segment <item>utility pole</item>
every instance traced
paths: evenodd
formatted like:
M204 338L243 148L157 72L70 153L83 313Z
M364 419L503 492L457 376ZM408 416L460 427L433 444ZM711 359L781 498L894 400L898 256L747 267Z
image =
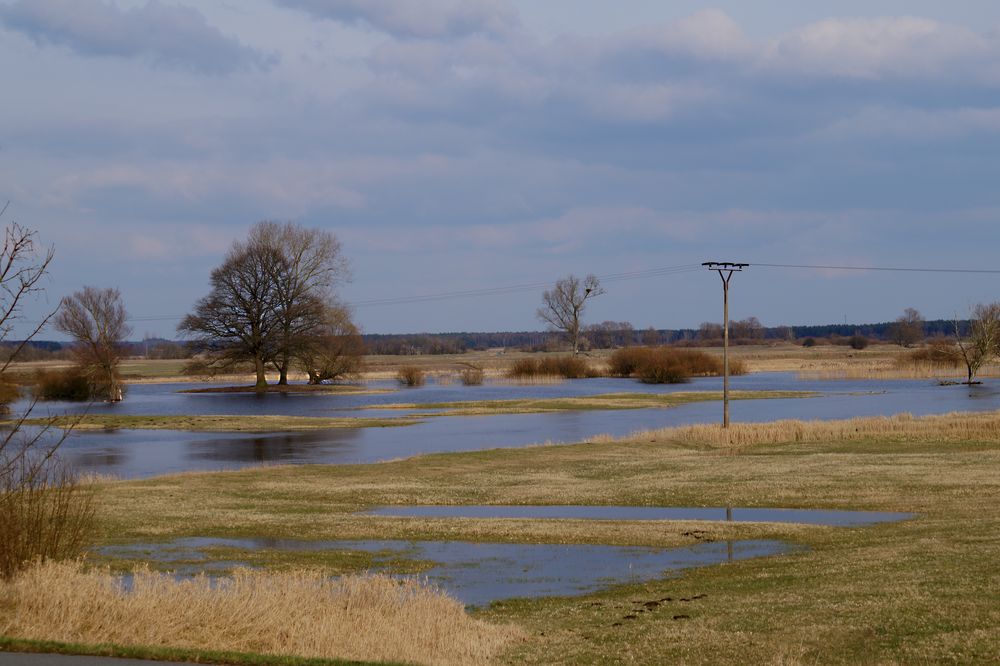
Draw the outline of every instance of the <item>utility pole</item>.
M703 266L711 270L717 271L723 283L724 303L724 383L723 392L724 404L723 427L728 428L730 423L729 412L729 359L728 355L729 337L728 292L731 278L734 272L739 272L750 265L745 263L721 262L703 262Z

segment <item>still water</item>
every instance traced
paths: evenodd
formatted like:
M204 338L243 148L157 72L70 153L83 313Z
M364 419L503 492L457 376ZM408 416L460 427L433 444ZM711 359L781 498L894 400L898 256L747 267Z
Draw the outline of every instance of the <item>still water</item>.
M719 402L703 402L665 409L572 412L468 417L433 417L409 427L345 429L292 433L250 434L128 430L74 432L63 445L62 455L79 469L130 478L184 471L234 469L258 464L291 463L366 463L427 453L523 446L536 443L582 441L599 434L622 436L637 430L719 421L721 410ZM132 385L124 402L114 405L100 404L90 407L92 413L341 416L397 417L407 412L366 409L377 405L388 404L565 397L620 392L660 393L721 390L721 378L702 378L683 385L646 385L627 379L586 379L541 386L489 385L466 387L456 383L365 395L278 394L258 397L252 394L179 394L192 384ZM819 395L810 398L732 401L731 414L733 421L768 421L780 419L833 419L909 412L917 415L958 411L1000 410L1000 382L991 379L978 386L938 386L934 380L848 381L799 380L793 373L761 373L731 379L732 390L813 391ZM70 403L48 403L37 406L34 416L82 411L87 407ZM367 387L379 389L397 388L393 382L374 382Z
M215 563L210 568L198 561L206 559L202 549L220 547L250 550L358 550L374 553L375 571L388 569L388 562L401 557L434 562L433 566L419 576L470 606L481 606L505 598L581 595L618 584L650 581L683 569L788 552L793 547L778 541L758 540L706 543L684 548L625 547L598 545L499 544L453 541L336 541L316 542L281 539L231 539L194 537L161 544L134 544L101 548L101 554L123 558L140 558L169 564L177 561L174 572L182 575L238 565L238 561Z

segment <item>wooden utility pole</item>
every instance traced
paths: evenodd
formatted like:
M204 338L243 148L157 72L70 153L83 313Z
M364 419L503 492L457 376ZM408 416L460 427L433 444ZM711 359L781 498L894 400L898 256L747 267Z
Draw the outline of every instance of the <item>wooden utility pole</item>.
M728 354L729 338L728 292L730 280L734 272L739 272L750 265L745 263L721 262L703 262L703 266L711 270L717 271L723 283L724 303L724 388L723 392L724 402L723 427L728 428L730 423L729 412L729 358Z

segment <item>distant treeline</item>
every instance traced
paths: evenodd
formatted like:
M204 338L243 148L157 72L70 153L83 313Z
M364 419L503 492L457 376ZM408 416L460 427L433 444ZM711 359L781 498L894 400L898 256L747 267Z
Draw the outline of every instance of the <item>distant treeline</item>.
M528 351L557 351L565 349L565 337L555 332L522 331L518 332L465 332L402 334L368 334L362 335L369 354L393 355L448 354L500 348ZM754 317L730 323L730 339L733 344L757 344L781 341L800 341L807 338L826 339L862 336L873 341L892 341L892 330L896 322L865 324L763 327ZM627 325L610 328L607 323L589 326L583 335L590 348L616 348L634 345L710 345L721 344L723 333L721 324L707 323L696 329L635 329ZM955 335L955 322L950 320L924 321L924 336L930 337ZM959 321L959 327L964 336L968 329L969 321Z
M454 354L477 350L506 349L529 351L560 351L565 349L565 338L558 333L543 331L515 331L511 332L464 332L401 334L364 334L363 338L368 354L379 355ZM735 345L758 344L780 341L801 341L808 338L821 339L847 339L859 335L873 341L892 341L892 329L898 322L867 324L841 324L765 327L753 317L731 322L730 339ZM719 345L722 339L722 325L715 323L705 323L696 329L635 329L626 322L606 322L586 327L584 334L586 345L592 348L617 348L635 345ZM156 338L126 343L125 356L159 359L178 359L191 357L185 342ZM70 343L52 341L31 341L18 360L70 360ZM950 320L931 320L923 323L924 337L953 336L956 322ZM17 343L9 343L0 348L0 359L6 359ZM958 323L963 335L968 331L969 321L963 320Z

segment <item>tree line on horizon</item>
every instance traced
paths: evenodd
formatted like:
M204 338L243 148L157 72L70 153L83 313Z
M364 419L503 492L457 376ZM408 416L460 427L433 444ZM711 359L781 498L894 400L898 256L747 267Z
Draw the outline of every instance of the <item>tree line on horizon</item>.
M120 360L127 355L162 358L193 358L187 369L191 373L244 372L252 366L257 391L266 391L268 370L278 372L278 385L286 385L292 369L306 374L311 385L356 375L364 355L457 354L475 350L571 351L573 355L593 349L614 349L635 346L719 346L723 340L723 325L705 321L696 329L637 329L628 321L606 321L588 325L582 320L589 300L607 293L596 276L565 276L544 292L536 316L550 327L548 331L393 334L362 334L352 320L350 309L339 300L336 288L349 278L349 269L336 236L328 231L303 227L293 222L262 221L252 226L245 240L234 240L222 263L209 274L210 290L176 328L184 341L159 340L128 343L128 316L118 289L87 286L62 300L52 319L56 329L73 338L72 344L40 343L3 344L8 357L35 358L64 354L77 362L72 372L57 374L53 396L121 400L124 385L117 373ZM908 308L892 322L862 325L765 326L754 316L729 322L729 342L736 346L786 341L805 345L834 344L863 349L873 340L892 342L908 348L932 337L953 342L937 346L967 364L971 381L975 364L969 353L1000 305L977 305L970 319L925 321L916 309ZM991 354L1000 351L994 343Z

